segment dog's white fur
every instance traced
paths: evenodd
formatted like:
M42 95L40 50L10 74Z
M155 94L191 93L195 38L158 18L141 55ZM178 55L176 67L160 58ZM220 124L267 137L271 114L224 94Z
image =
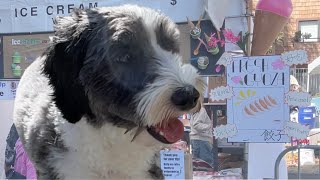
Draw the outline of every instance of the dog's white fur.
M50 96L48 96L52 91L48 83L48 79L41 75L41 65L45 57L38 59L27 68L22 78L18 88L18 92L15 103L15 109L14 116L16 127L24 126L27 131L23 133L27 142L30 136L35 136L30 131L32 127L37 126L37 122L44 118L54 121L57 126L56 131L61 133L64 143L70 151L63 155L52 151L52 159L49 163L54 165L64 179L146 179L150 178L147 173L150 163L153 159L154 153L166 146L158 141L151 146L145 142L149 138L153 138L145 131L139 135L142 138L132 142L133 131L124 135L125 130L108 123L104 125L99 129L93 127L85 122L85 116L82 120L75 124L68 123L62 116L60 112L54 105Z
M63 153L59 152L54 149L50 153L50 158L45 160L54 167L58 174L58 178L73 179L146 179L150 178L147 172L154 157L155 152L159 151L165 145L152 138L145 130L137 137L136 141L131 142L134 131L124 134L126 129L117 127L110 123L105 123L102 127L97 128L87 123L86 117L83 117L79 122L72 124L66 121L52 99L53 88L49 84L49 79L41 73L46 56L44 55L31 64L26 70L21 79L17 92L14 113L14 120L19 132L23 137L27 151L29 154L36 145L37 148L41 144L30 144L30 139L34 136L41 138L42 134L34 134L33 130L40 128L38 123L44 119L52 122L56 125L55 130L57 133L61 134L61 138L68 151ZM180 56L162 49L157 43L153 27L154 16L153 11L148 11L137 9L136 15L140 17L148 28L148 32L157 58L162 59L157 70L161 73L161 77L155 82L149 85L146 90L137 95L135 99L138 103L138 112L144 119L144 125L153 125L164 122L161 120L179 116L184 113L168 103L175 88L182 84L189 84L195 87L199 92L203 92L203 84L195 69L190 64L182 64ZM200 102L192 111L196 110L200 107ZM45 171L44 169L36 164L36 168ZM129 9L133 7L118 7L122 9ZM52 137L54 143L56 137Z

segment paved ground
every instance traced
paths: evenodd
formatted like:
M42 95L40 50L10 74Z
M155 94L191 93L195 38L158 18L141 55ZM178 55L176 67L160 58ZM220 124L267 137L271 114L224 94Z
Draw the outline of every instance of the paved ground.
M317 165L306 165L301 167L301 179L320 179L320 168L319 164ZM298 179L298 168L296 167L288 167L288 178L291 179Z

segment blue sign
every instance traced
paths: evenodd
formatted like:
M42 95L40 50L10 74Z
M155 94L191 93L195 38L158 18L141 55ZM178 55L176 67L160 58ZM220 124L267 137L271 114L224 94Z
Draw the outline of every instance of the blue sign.
M309 107L300 107L299 110L298 119L299 123L305 125L309 125L309 128L314 128L315 126L315 122L316 108L313 106Z

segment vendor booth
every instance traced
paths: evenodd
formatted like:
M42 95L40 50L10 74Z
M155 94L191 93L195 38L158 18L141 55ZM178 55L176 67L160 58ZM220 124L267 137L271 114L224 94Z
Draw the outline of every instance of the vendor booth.
M0 4L0 105L1 113L0 120L1 124L0 137L1 144L0 151L0 164L4 165L4 156L6 145L6 139L12 123L12 115L16 86L12 86L13 82L18 86L19 79L22 75L24 71L45 49L49 45L53 32L53 17L68 15L73 9L78 8L82 9L125 4L134 4L141 5L160 10L171 18L177 23L181 33L181 48L183 59L187 62L190 60L191 52L190 46L195 44L191 42L190 31L186 17L191 21L196 22L204 12L205 4L204 0L190 0L186 1L166 0L167 1L159 0L150 1L148 0L95 0L89 1L85 0L77 1L73 0L47 1L37 0L28 1L1 1ZM205 20L200 23L207 29L211 29L213 26L210 20ZM0 169L0 178L4 178L4 168ZM193 169L191 166L186 169ZM188 164L192 165L191 160Z
M12 114L16 87L25 69L48 47L53 35L53 17L67 15L75 8L89 8L127 4L136 4L158 9L166 14L176 22L181 34L180 45L182 57L186 63L190 63L195 67L208 85L204 94L204 105L212 124L213 165L199 159L192 158L192 147L189 142L190 120L192 115L186 114L180 118L185 126L185 135L183 139L172 146L172 148L161 151L161 167L167 179L223 179L227 178L238 179L246 178L251 179L274 178L274 164L277 157L292 137L301 137L288 130L301 127L289 123L289 106L298 104L293 100L299 98L307 101L303 106L308 106L309 95L290 92L290 65L303 62L306 58L303 51L286 53L282 55L264 56L275 37L284 26L292 11L292 7L289 0L285 0L277 5L283 8L279 10L271 7L262 0L253 20L252 5L250 0L147 0L46 0L27 0L23 1L0 1L0 107L1 111L0 122L0 155L0 164L4 163L5 140L12 124ZM287 168L283 159L280 166L280 178L287 179ZM271 30L267 28L268 33L265 32L266 27L271 25L266 22L277 20ZM1 168L0 179L4 176ZM262 44L269 45L264 48Z

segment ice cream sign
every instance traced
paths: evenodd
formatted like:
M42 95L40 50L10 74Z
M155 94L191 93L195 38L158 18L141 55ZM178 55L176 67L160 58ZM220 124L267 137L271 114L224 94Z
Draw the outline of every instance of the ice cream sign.
M12 46L27 45L31 45L44 44L48 44L50 42L49 39L33 39L29 38L31 39L12 39L11 42Z

